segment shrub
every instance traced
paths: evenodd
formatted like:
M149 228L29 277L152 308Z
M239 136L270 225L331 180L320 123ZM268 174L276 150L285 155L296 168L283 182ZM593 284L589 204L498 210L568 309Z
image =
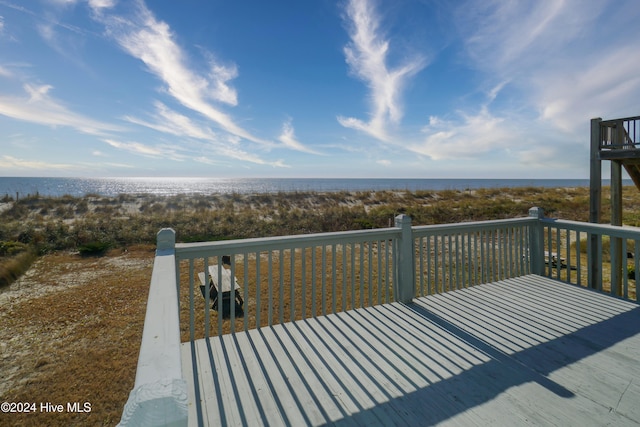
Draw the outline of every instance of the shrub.
M17 254L28 250L29 246L25 243L14 241L0 241L0 256L13 256Z
M78 250L81 256L102 256L110 249L111 245L109 242L104 242L96 241L94 242L90 242L86 244L79 246Z

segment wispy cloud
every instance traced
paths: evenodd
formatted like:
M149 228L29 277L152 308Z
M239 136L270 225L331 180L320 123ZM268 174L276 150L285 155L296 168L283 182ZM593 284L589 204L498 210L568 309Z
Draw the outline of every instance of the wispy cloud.
M88 3L91 8L96 12L103 10L101 9L106 9L113 8L116 4L116 0L88 0Z
M421 57L409 58L406 63L391 69L388 65L389 42L380 31L379 24L380 19L372 3L367 0L350 0L347 5L346 10L351 41L344 49L346 60L353 75L365 82L370 91L369 100L371 105L370 118L368 122L356 118L339 116L338 121L343 126L362 131L380 140L389 140L388 125L399 123L403 115L401 100L402 92L409 78L425 67L426 63L425 59Z
M48 94L54 88L49 85L41 85L25 84L23 88L27 96L0 96L0 115L43 125L54 126L66 126L86 134L101 135L114 131L122 131L121 127L94 120L88 117L70 110L65 105Z
M459 7L456 21L473 66L487 73L486 79L507 79L522 92L523 104L528 104L536 110L541 121L547 122L565 132L577 132L592 116L634 113L640 93L640 82L638 71L638 50L640 9L635 1L623 0L619 1L607 0L591 4L586 8L580 0L504 2L497 0L469 1Z
M205 155L194 154L195 148L189 148L182 144L182 148L192 160L202 163L211 164L220 164L220 157L239 160L256 164L270 164L276 166L283 166L283 162L268 162L255 153L250 153L240 147L240 137L224 133L220 135L203 125L196 123L190 118L171 109L161 102L155 102L156 112L152 117L152 121L148 121L129 116L123 118L129 122L182 138L192 138L203 142L201 150L210 153L215 153L216 160L211 160ZM145 150L141 150L137 145L123 144L115 148L124 149L132 153L145 154ZM166 155L160 149L156 154L162 156Z
M150 128L160 132L166 133L182 137L183 136L212 141L216 141L218 136L209 128L194 123L192 119L169 108L163 103L157 101L154 103L156 112L152 117L152 121L148 121L129 116L125 116L123 119L132 123Z
M591 117L599 116L636 115L637 100L640 96L640 79L637 56L640 27L634 24L640 17L640 9L632 2L621 4L609 1L595 3L587 8L579 1L573 0L543 2L537 1L506 2L498 0L477 1L471 0L462 4L452 13L454 25L459 31L469 67L479 71L479 87L492 87L479 104L463 103L455 115L432 117L429 124L422 129L426 137L420 142L412 144L409 149L436 159L479 158L498 152L524 164L533 165L532 158L554 160L556 165L565 165L573 161L572 156L560 156L561 150L575 150ZM500 104L501 95L511 97L508 103ZM612 27L604 22L617 22Z
M285 147L298 151L313 154L320 154L320 153L306 146L297 140L295 134L291 119L288 119L283 125L281 134L278 138L279 141L283 143Z
M0 66L0 76L5 77L12 77L12 73L7 69L4 67Z
M226 66L211 59L206 77L189 68L186 55L178 44L168 24L158 20L142 1L136 1L135 13L129 17L107 15L104 10L96 10L96 17L106 25L108 34L130 55L143 61L150 72L156 76L164 83L167 93L184 106L213 121L225 131L247 140L258 143L267 143L238 125L231 117L213 105L212 101L237 106L237 95L235 89L228 82L237 76L237 69L233 66Z
M131 153L154 158L167 158L172 160L181 161L185 160L186 156L183 154L178 152L179 150L174 146L163 145L153 146L138 142L125 142L112 139L103 139L107 144L115 148L126 151Z
M517 148L516 144L523 143L522 138L514 124L502 118L493 116L486 107L476 114L472 115L459 111L459 119L447 121L436 117L431 117L429 125L425 126L423 130L426 137L422 142L408 146L412 151L428 156L435 160L463 158L470 158L485 154L491 151L509 148Z
M11 170L47 170L56 169L60 170L67 169L74 169L75 167L69 164L56 163L52 163L40 161L21 159L6 155L3 155L0 159L0 168Z

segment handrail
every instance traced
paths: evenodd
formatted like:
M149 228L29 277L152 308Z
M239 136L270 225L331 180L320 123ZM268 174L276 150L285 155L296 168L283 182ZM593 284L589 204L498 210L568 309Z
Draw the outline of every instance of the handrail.
M633 116L631 117L622 118L616 119L604 120L600 123L604 125L609 125L614 124L619 121L629 121L640 120L640 116Z
M187 387L182 375L179 322L178 293L175 281L175 235L171 229L162 229L157 236L157 248L151 281L134 387L127 400L119 426L187 426Z
M230 252L283 249L301 245L310 246L320 244L332 244L344 241L389 239L398 236L400 232L396 227L338 232L317 233L287 236L281 236L208 242L176 243L176 251L179 259L191 259L201 257L203 253L213 256Z

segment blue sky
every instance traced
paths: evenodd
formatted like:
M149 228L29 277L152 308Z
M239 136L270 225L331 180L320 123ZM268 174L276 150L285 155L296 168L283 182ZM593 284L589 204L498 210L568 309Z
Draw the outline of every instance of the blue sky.
M135 176L441 178L588 178L589 121L593 116L607 119L640 115L640 4L637 0L465 1L427 0L273 0L180 0L0 0L0 176Z

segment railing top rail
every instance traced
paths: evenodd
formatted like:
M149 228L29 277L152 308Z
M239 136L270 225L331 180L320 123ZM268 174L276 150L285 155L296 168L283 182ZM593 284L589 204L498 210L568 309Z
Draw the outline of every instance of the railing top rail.
M450 231L460 232L463 231L476 231L490 229L494 229L497 227L501 227L517 225L531 225L537 223L537 218L525 217L520 218L514 218L498 220L475 221L471 222L465 222L449 224L441 224L421 226L417 226L413 227L414 232L421 234L433 234L444 233Z
M547 218L539 219L542 223L572 230L579 231L592 232L596 234L605 234L614 237L637 239L640 239L640 228L629 226L616 226L608 224L601 224L566 220Z
M268 250L273 249L309 246L320 244L335 244L352 241L366 241L395 238L400 235L401 229L395 227L387 228L338 232L317 233L298 235L229 240L210 242L176 243L176 253L180 258L199 257L204 250L215 256L217 250L222 252Z
M616 119L604 120L600 122L601 126L607 126L605 127L615 126L617 123L627 121L631 121L640 120L640 116L636 116L632 117L622 118Z

